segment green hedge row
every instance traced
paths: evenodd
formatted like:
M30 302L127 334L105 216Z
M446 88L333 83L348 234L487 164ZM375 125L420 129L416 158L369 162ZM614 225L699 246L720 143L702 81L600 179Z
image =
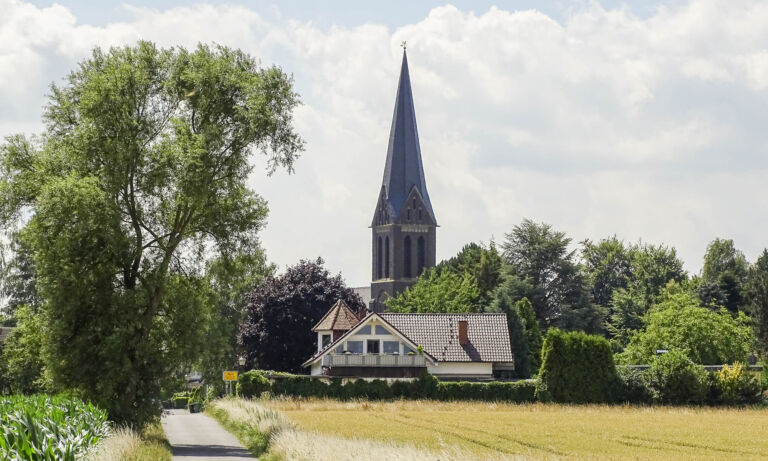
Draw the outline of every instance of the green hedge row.
M605 338L580 332L565 332L552 327L547 333L542 348L542 359L536 396L538 400L568 403L598 403L610 401L611 390L617 379L616 369L610 344Z
M617 381L606 398L606 402L645 404L698 405L750 405L761 402L763 389L759 375L748 371L743 364L737 363L716 372L708 372L701 366L695 364L680 351L670 351L669 353L656 357L647 370L642 371L626 367L618 367Z
M407 399L467 400L522 402L534 402L535 383L526 381L478 383L460 382L440 382L433 376L427 375L417 380L409 381L396 381L390 384L383 380L378 379L370 381L360 379L342 384L340 379L335 379L328 383L318 379L298 376L277 378L273 380L270 391L276 396L332 398L343 400L362 398L373 400L380 400L400 398ZM247 395L242 392L242 396L254 396L255 394ZM260 387L260 392L265 390Z

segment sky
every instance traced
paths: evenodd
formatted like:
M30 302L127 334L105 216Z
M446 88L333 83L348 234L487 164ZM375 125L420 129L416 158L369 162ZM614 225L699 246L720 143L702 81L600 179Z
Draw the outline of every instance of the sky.
M451 257L468 241L503 241L504 235L525 218L548 223L577 242L609 237L674 246L690 272L698 273L707 244L715 238L731 238L751 261L768 245L768 199L768 2L699 0L666 2L628 1L458 1L450 3L431 1L220 2L130 1L124 3L0 0L0 135L41 133L40 117L49 85L61 79L97 46L129 45L146 38L166 47L214 42L243 49L266 65L277 64L292 75L303 104L295 112L295 125L308 144L292 175L282 171L267 177L263 157L254 157L255 170L248 184L269 201L270 217L261 239L269 259L283 269L301 259L323 257L330 272L341 273L350 286L367 285L371 278L370 225L381 183L402 51L399 42L406 40L426 181L438 223L437 259Z

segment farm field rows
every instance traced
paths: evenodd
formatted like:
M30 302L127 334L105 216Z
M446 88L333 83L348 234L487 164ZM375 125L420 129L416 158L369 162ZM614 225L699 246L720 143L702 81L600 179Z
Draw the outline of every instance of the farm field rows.
M266 403L268 407L281 411L301 429L338 437L390 441L432 450L459 449L475 453L480 458L495 455L540 459L626 459L649 460L687 459L768 459L768 410L759 408L750 409L606 406L574 406L539 404L452 403L425 401L369 402L341 402L329 400L274 400Z

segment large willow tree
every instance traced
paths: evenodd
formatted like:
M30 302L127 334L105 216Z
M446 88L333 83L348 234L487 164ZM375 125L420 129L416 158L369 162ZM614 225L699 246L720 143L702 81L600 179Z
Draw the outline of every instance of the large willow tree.
M246 186L254 152L266 154L268 175L281 166L290 170L304 144L292 126L292 113L299 102L290 77L277 67L262 68L247 54L224 47L200 46L192 52L182 48L160 49L147 41L135 46L94 51L91 57L81 62L61 86L53 86L44 116L46 131L32 140L17 135L7 139L0 158L0 218L3 226L21 225L21 236L33 252L39 291L43 299L45 372L57 388L74 391L108 409L115 420L141 424L155 414L158 391L169 376L195 352L210 312L211 294L202 274L206 261L258 250L257 233L266 220L266 202Z

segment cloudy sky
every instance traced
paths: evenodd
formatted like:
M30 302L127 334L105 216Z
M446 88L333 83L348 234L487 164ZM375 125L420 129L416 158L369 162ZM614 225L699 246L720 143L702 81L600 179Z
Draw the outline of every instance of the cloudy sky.
M302 258L323 257L333 272L341 272L352 286L370 282L370 223L381 182L401 56L400 41L406 40L427 182L438 222L438 260L455 254L465 242L499 240L524 217L546 222L578 241L615 235L626 240L668 244L677 248L689 271L698 273L706 244L715 237L732 238L752 261L768 242L768 2L731 0L654 3L605 1L430 2L312 2L225 2L128 1L124 3L0 0L0 135L40 132L40 113L49 83L59 80L94 47L130 44L145 38L165 46L215 42L242 49L293 74L304 104L296 113L296 125L308 145L292 176L282 172L266 178L260 158L250 185L270 201L270 219L262 238L269 257L282 268Z

